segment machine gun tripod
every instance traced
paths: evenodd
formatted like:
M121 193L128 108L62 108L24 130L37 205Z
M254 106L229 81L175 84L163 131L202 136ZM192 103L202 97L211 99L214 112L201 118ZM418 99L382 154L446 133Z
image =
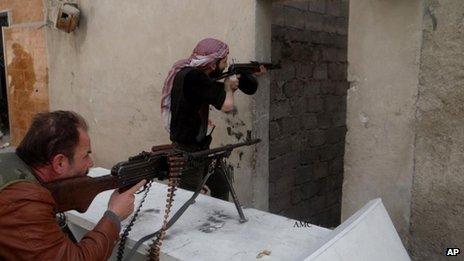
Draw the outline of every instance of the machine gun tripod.
M247 221L236 193L231 180L229 170L225 159L229 157L233 149L244 146L249 146L257 143L261 141L260 138L239 143L202 151L194 152L175 151L182 154L188 163L193 164L200 160L206 160L210 161L205 175L192 196L189 198L169 220L165 220L162 228L151 234L144 236L138 241L136 243L124 260L130 260L133 256L138 248L146 241L154 237L156 237L150 247L150 256L154 259L159 258L159 248L162 244L160 242L164 236L165 231L170 228L195 201L208 180L213 174L218 175L224 175L228 189L232 196L233 201L240 217L239 222L243 223ZM157 146L152 149L153 153L162 149L166 149L166 146ZM172 187L168 191L172 192L176 189ZM169 201L167 205L171 205L173 203Z

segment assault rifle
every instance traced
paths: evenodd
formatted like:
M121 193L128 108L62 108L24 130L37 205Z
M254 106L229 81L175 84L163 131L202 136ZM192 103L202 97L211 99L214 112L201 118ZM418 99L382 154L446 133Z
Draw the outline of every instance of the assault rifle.
M281 69L281 67L280 63L276 64L269 63L265 63L254 61L250 61L250 63L233 63L229 66L227 71L223 73L218 77L214 79L215 81L237 74L250 74L261 71L260 70L260 65L264 66L267 70Z
M213 81L217 81L236 74L241 75L249 75L256 72L260 72L260 66L264 66L268 70L280 69L281 67L280 63L278 64L267 63L263 63L255 61L251 61L250 63L233 63L229 66L227 71L222 74L217 78L213 79ZM238 88L244 93L248 95L253 95L257 89L257 85L250 85L244 84L246 85L239 85Z

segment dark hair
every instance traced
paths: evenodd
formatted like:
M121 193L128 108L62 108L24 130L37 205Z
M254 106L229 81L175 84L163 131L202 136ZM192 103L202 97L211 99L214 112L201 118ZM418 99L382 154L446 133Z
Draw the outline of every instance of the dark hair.
M47 165L56 154L63 154L72 162L75 149L79 141L79 127L87 132L88 126L85 120L77 113L69 111L53 111L55 112L40 113L35 115L33 119L30 127L25 136L16 150L16 154L29 166Z

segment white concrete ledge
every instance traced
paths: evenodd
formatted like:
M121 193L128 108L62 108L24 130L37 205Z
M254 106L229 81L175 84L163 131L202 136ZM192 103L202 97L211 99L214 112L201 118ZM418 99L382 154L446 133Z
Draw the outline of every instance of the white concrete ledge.
M227 202L200 194L196 201L168 231L162 247L162 260L297 260L320 261L355 261L372 260L385 261L390 260L401 261L410 259L380 199L372 200L333 231L313 225L307 227L295 226L298 221L250 208L243 210L249 222L240 223L238 214L233 203ZM166 199L167 185L154 183L138 219L131 232L127 244L128 249L132 248L137 240L146 235L157 231L161 226ZM106 209L111 190L98 195L86 213L82 214L72 211L67 213L71 228L79 239L98 222ZM172 215L191 197L192 192L179 189L176 193ZM145 260L146 250L151 241L147 241L138 251L133 260ZM90 176L98 176L109 174L109 170L97 168L91 170ZM258 258L259 253L268 253ZM137 195L139 201L142 195Z
M223 201L208 196L200 195L196 201L168 231L162 247L162 260L256 260L259 253L267 250L271 253L257 260L295 260L311 247L327 236L331 230L316 226L304 227L295 227L295 220L249 208L243 210L249 221L245 223L239 223L238 214L233 203ZM159 229L161 225L166 200L167 186L159 183L154 183L149 194L139 217L131 232L127 244L130 249L138 239ZM83 214L73 211L67 213L71 228L79 239L86 232L94 227L105 211L111 191L107 191L97 196L87 212ZM176 193L172 214L191 196L192 192L179 189ZM132 260L144 260L149 241L138 250L138 256ZM91 176L96 176L109 174L109 170L97 168L91 171ZM136 198L140 199L141 195Z
M374 260L379 261L405 261L410 259L399 237L387 212L380 199L371 200L371 201L353 215L334 230L323 240L311 246L308 251L299 257L298 260L313 261L343 261L347 260L352 261Z

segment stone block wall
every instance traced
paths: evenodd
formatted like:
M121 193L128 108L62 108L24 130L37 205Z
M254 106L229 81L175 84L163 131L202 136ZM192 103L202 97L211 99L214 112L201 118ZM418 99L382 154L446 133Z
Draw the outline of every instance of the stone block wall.
M349 86L347 79L347 40L348 18L348 1L336 0L312 0L304 1L279 2L273 5L272 36L272 62L281 62L282 69L271 73L270 137L270 147L269 208L271 212L332 228L340 223L342 181L346 126L346 93Z

